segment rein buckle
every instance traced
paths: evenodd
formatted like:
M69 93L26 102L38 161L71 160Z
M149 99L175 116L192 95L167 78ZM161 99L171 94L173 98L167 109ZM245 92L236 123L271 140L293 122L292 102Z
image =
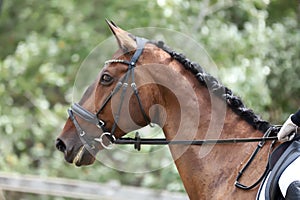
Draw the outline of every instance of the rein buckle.
M115 136L108 132L104 132L99 138L94 138L94 140L100 143L102 147L109 150L113 148L113 145L116 139ZM108 145L105 145L103 141L103 137L106 136L108 141Z

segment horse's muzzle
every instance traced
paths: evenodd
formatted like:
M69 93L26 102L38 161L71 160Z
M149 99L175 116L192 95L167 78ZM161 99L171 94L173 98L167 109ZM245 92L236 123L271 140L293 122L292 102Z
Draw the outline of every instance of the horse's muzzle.
M65 143L59 138L57 138L56 141L55 145L58 150L64 153L65 153L66 147Z
M70 163L74 163L76 166L89 165L93 163L95 159L93 155L82 145L78 147L73 146L71 147L67 147L66 143L61 139L57 137L55 145L57 149L63 153L64 153L64 157L67 162Z

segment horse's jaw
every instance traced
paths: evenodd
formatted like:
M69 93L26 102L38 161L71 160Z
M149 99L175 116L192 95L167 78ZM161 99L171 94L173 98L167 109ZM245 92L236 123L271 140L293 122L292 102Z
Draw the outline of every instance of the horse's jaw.
M78 167L82 166L89 165L93 164L95 160L95 158L84 146L83 144L77 151L75 154L74 159L73 158L72 163Z

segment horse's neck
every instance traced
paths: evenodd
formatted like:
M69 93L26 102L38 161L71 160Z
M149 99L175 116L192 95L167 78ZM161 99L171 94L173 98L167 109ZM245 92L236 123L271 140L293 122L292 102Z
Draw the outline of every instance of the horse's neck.
M191 75L186 80L193 85L194 91L189 91L185 86L181 87L183 80L178 79L171 83L179 90L171 91L167 88L161 88L161 92L164 96L165 102L165 122L162 126L167 139L182 140L207 139L253 137L257 137L262 136L261 132L253 129L249 124L227 107L225 102L219 98L209 93L208 89L196 83L192 83L193 79ZM221 145L213 145L193 146L175 145L170 147L172 155L185 187L191 199L220 199L228 198L232 200L232 194L240 195L241 191L236 190L234 186L235 177L243 162L243 165L249 157L256 145L256 144L225 144ZM250 172L247 178L251 181L257 178L260 174L260 170L248 170ZM222 196L218 197L217 191L221 191Z

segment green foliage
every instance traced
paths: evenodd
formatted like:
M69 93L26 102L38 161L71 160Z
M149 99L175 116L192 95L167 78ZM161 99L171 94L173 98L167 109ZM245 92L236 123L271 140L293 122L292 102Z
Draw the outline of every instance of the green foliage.
M126 29L150 26L174 29L187 34L201 43L219 67L219 76L222 82L243 98L247 105L273 122L280 123L292 112L299 108L300 100L300 84L299 80L300 68L300 32L297 18L296 1L277 0L273 1L222 1L200 1L166 0L150 1L144 0L128 2L103 0L95 1L63 0L65 1L52 0L40 2L35 0L11 1L3 1L0 22L0 136L0 171L37 174L41 176L56 176L105 182L115 178L124 184L144 186L183 192L183 187L173 165L153 173L129 175L103 166L99 163L89 167L77 168L66 164L61 153L54 149L54 142L66 118L66 109L71 101L72 88L76 73L82 61L97 44L108 37L110 33L104 21L105 17L113 20Z

